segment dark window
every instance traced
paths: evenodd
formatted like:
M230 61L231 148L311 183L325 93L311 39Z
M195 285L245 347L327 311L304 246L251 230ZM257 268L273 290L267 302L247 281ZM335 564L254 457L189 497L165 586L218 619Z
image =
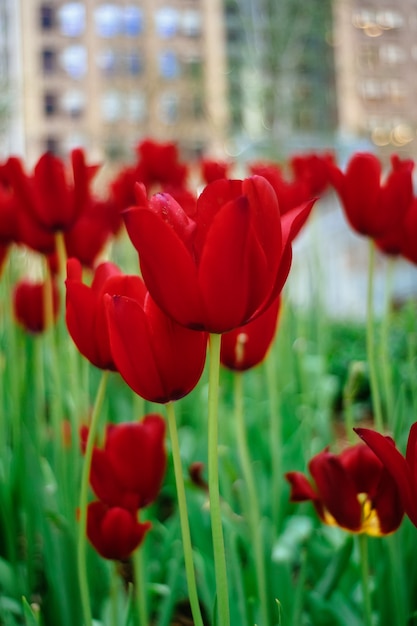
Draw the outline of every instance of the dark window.
M59 141L56 137L52 136L47 136L44 143L46 151L51 153L55 155L59 155L60 147Z
M57 113L58 107L58 102L56 94L49 92L44 94L44 112L45 116L52 116Z
M55 50L49 49L42 49L42 69L45 74L50 74L56 72L56 55Z
M42 4L40 8L40 25L43 30L49 30L55 27L55 16L54 7L49 4Z

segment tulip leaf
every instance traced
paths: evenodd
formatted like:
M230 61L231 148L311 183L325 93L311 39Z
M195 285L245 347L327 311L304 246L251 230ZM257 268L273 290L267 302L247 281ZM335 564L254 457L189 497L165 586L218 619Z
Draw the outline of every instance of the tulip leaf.
M24 596L22 600L23 607L23 611L26 622L26 626L39 626L40 622L39 608L36 609L29 604Z
M315 590L322 598L329 598L333 592L347 568L350 560L353 548L353 536L348 536L346 540L336 552L334 557L330 562L316 586Z

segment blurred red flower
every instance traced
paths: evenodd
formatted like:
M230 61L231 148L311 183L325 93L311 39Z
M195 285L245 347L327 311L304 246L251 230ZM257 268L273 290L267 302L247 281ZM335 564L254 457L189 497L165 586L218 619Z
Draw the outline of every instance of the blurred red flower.
M350 159L345 174L334 164L329 164L329 174L331 182L339 196L347 219L351 226L357 233L376 239L386 236L401 223L411 203L413 194L412 175L414 164L412 160L400 160L395 154L391 158L391 171L381 185L381 163L375 155L368 153L357 153Z
M15 285L13 293L13 305L14 315L18 323L29 332L34 333L42 333L46 328L47 321L55 322L59 312L59 291L55 282L34 282L27 280L22 280ZM46 313L48 298L52 305L52 319L48 321Z
M245 371L259 364L264 358L274 338L276 330L280 305L280 297L278 297L261 315L245 325L223 334L221 340L221 363L229 369L237 371Z
M405 457L400 452L396 447L394 441L390 438L370 429L362 428L354 428L355 431L379 459L395 482L400 493L405 510L412 523L417 527L417 421L410 428Z
M179 161L179 155L177 145L173 142L162 143L150 139L146 139L139 143L136 149L138 160L135 169L135 180L144 184L148 191L156 186L163 187L170 184L174 187L184 187L188 172L188 167Z
M93 546L102 557L112 560L127 560L135 550L142 542L146 533L151 526L150 522L141 523L137 520L136 513L120 507L110 507L102 502L97 501L89 504L87 511L87 536Z
M301 472L290 472L285 475L291 486L291 502L312 501L320 518L324 523L338 526L353 533L365 533L372 536L380 536L394 532L400 525L404 512L397 486L387 470L375 454L365 445L359 444L345 449L338 456L325 449L310 460L309 469L314 482L312 484Z

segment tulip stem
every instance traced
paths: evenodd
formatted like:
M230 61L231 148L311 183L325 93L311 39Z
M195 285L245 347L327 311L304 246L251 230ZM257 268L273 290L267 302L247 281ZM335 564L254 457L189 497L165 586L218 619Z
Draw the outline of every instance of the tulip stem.
M134 579L134 585L136 604L137 608L138 626L148 626L148 607L146 589L146 583L144 565L144 547L142 546L136 549L133 555Z
M369 571L368 548L368 536L364 533L359 533L358 538L360 559L362 592L363 598L364 620L364 626L372 626L373 622L372 617L372 610L369 586Z
M193 621L196 626L203 626L203 622L199 602L193 560L193 556L190 529L189 525L185 490L177 426L175 416L175 411L173 402L166 403L166 409L171 442L172 454L176 485L182 540L187 583L190 605L193 617Z
M367 353L370 381L372 403L376 430L382 433L383 427L382 410L375 359L374 319L373 318L373 294L374 280L375 258L375 242L370 238L369 243L368 287L367 290L367 325L366 329L367 347Z
M88 487L93 450L97 432L100 413L104 399L108 378L109 371L104 369L100 382L96 396L91 418L86 447L81 479L79 506L79 522L78 533L77 556L79 583L80 593L84 622L84 626L92 626L92 617L90 603L87 571L86 560L86 541Z
M270 422L270 448L272 475L272 492L271 496L272 504L272 518L274 526L278 533L280 517L280 508L282 485L282 478L283 474L282 469L282 425L277 386L277 369L274 349L271 349L265 363L266 371L270 412L269 418Z
M248 519L254 551L254 556L256 575L260 605L261 624L267 626L270 622L269 618L268 601L266 589L266 579L264 557L263 534L261 528L261 518L256 486L252 468L248 445L244 418L243 403L243 374L237 371L234 376L234 388L236 433L239 456L243 474L246 485L248 498L246 510L248 515Z
M209 339L209 383L208 406L208 480L212 537L214 557L218 617L217 624L224 626L229 626L230 620L227 573L221 513L219 485L218 450L218 413L221 335L211 333Z
M384 313L382 321L381 330L380 355L384 389L385 393L387 412L388 418L392 426L390 431L396 433L394 417L394 405L392 381L392 372L390 367L389 354L389 334L391 319L391 305L392 295L394 260L389 256L387 263L386 284Z

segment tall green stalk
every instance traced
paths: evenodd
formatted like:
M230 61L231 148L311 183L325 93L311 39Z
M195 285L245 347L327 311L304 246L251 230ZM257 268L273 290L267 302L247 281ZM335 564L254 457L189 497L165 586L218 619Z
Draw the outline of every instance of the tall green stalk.
M243 474L246 485L248 498L246 507L251 536L251 541L253 546L256 575L260 605L261 625L265 626L269 626L269 616L264 557L264 553L263 538L261 530L261 518L255 480L253 474L247 439L243 407L243 374L239 372L235 372L234 379L235 417L238 451Z
M376 430L382 432L383 428L383 424L381 398L379 389L375 353L374 320L373 301L375 262L375 242L370 238L369 243L368 285L367 290L367 325L366 329L367 347L367 353L372 401L373 411Z
M380 356L381 369L383 380L388 419L392 426L391 430L395 433L394 404L392 380L392 371L390 366L389 347L389 333L391 322L391 307L393 279L393 271L394 267L392 258L389 257L386 278L384 312L382 320L381 329Z
M135 551L133 555L134 579L134 584L135 598L137 610L137 622L138 626L149 626L148 611L148 606L146 588L146 582L144 562L144 548L140 546Z
M84 626L92 626L92 617L90 603L86 559L86 548L87 508L89 479L93 450L97 432L100 414L105 395L109 372L106 369L102 374L95 401L91 418L86 447L81 479L79 506L79 520L78 535L77 556L79 583L82 608L84 622Z
M272 511L272 518L275 528L278 533L281 495L283 481L282 460L282 423L278 397L277 366L276 368L275 352L271 350L265 362L270 412L269 418L270 428L270 453L272 473L272 491L271 495Z
M230 616L228 586L226 561L221 513L219 485L218 454L218 414L221 335L210 334L209 341L209 383L208 406L208 481L210 505L211 526L213 546L217 600L218 619L217 624L221 626L230 626Z
M189 598L194 624L197 626L203 626L203 622L199 602L193 560L191 537L188 516L185 490L177 426L176 424L174 404L169 402L166 407L171 444L176 486L181 529L185 567Z
M373 626L372 611L371 599L369 585L369 570L368 547L368 536L364 533L357 535L359 546L361 577L361 581L363 601L364 621L364 626Z

